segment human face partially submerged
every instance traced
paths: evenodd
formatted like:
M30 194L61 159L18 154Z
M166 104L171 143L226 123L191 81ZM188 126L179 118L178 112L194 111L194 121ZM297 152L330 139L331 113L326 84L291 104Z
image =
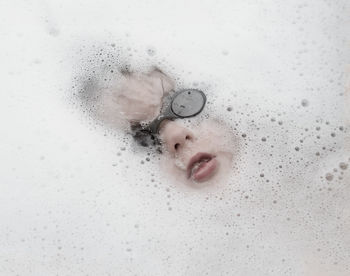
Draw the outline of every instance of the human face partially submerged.
M180 119L176 121L167 121L162 124L160 131L160 137L164 149L164 153L161 164L167 172L170 172L178 181L191 186L200 187L215 184L223 180L228 174L230 170L235 150L235 139L232 133L223 125L217 121L212 120L204 121L196 126L191 125L191 130L182 123Z
M159 135L163 154L161 163L167 171L178 181L191 185L200 183L201 188L205 184L215 183L222 180L229 172L237 143L234 139L232 133L218 121L204 119L199 115L191 119L192 122L202 120L195 126L185 126L184 122L188 123L188 119L165 120L160 124ZM111 125L117 125L119 120L129 122L131 126L136 126L134 134L140 133L136 130L142 130L141 122L150 123L159 115L163 104L163 98L175 90L175 84L170 78L158 69L145 73L130 73L120 76L119 84L111 89L105 90L97 97L98 101L95 105L98 107L96 113L97 117L102 121ZM146 142L151 137L154 145L159 140L150 133L141 132L142 135L133 135L136 141L145 146L153 144ZM131 128L132 134L135 129Z

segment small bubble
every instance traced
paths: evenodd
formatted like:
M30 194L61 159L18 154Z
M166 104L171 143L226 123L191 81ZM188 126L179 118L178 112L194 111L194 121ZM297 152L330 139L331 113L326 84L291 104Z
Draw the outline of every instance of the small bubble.
M336 135L333 131L331 134L332 137L335 137Z
M325 180L332 181L334 177L333 174L329 173L327 173L325 177L327 179Z
M60 30L56 28L52 27L53 28L50 28L48 32L49 34L50 35L56 37L60 34Z
M339 165L339 166L342 170L346 170L348 168L348 164L344 162L341 162Z
M263 137L261 140L264 142L266 142L266 137Z
M243 133L242 136L244 139L246 136L246 134Z
M232 111L232 107L227 107L227 111L231 112Z
M155 48L151 47L150 46L147 50L147 54L150 56L154 56L156 53L156 52Z
M264 177L264 174L262 173L261 172L260 177Z
M299 147L295 147L295 150L298 151L301 149Z
M309 105L309 101L307 99L303 99L301 102L301 104L303 107L307 107Z

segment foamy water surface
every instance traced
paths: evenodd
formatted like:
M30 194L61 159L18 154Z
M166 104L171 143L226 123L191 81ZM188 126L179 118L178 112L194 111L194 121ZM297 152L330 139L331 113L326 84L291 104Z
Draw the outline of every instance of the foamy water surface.
M350 275L350 125L349 99L350 29L350 6L348 1L193 1L1 1L0 6L1 107L0 228L0 275ZM128 66L134 70L143 70L153 65L157 65L177 81L177 87L195 87L205 91L209 102L201 118L211 117L219 119L230 125L238 142L231 147L238 147L229 181L216 187L197 189L176 185L159 171L159 154L137 147L127 134L95 120L92 115L94 94L117 83L118 68Z

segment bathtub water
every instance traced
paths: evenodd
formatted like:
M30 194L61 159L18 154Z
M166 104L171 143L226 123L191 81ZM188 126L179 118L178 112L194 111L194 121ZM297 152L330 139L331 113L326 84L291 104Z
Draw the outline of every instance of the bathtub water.
M350 151L349 120L350 6L347 1L263 1L123 1L39 1L35 2L11 1L0 3L1 23L1 63L2 87L1 111L0 275L350 275ZM96 90L107 89L116 82L116 69L126 66L141 70L155 64L176 79L178 87L198 87L207 93L209 102L204 115L220 118L231 126L239 142L231 147L238 147L228 184L197 190L176 185L159 172L159 155L137 148L124 132L96 121L91 115L91 100Z

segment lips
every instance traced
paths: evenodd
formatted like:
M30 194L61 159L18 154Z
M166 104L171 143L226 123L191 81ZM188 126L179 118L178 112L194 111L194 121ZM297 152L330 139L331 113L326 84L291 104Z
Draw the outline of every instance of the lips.
M196 153L190 160L187 167L187 172L188 178L191 178L196 181L200 182L204 181L208 179L213 175L215 174L216 169L218 165L218 162L214 155L207 153Z

